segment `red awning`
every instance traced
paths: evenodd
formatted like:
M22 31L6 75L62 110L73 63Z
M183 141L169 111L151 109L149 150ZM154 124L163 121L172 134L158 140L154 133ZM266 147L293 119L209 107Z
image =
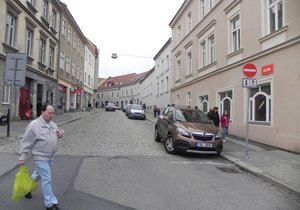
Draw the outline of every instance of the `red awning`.
M76 89L75 89L74 93L79 94L81 94L81 90L82 89L78 88Z

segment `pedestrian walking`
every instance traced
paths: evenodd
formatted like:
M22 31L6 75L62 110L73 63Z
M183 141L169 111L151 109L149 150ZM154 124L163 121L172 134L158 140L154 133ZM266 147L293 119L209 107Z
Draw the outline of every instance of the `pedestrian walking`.
M155 118L156 118L157 112L157 106L155 104L153 109L154 117Z
M207 116L210 120L214 120L212 118L212 114L213 110L214 109L210 108L208 114L207 112Z
M221 126L223 129L223 142L227 141L226 140L226 137L228 133L229 121L228 111L226 110L225 110L222 115L221 118Z
M220 121L220 117L218 111L218 107L214 107L212 113L210 114L210 118L213 122L216 127L219 127Z
M145 111L146 108L146 104L144 102L142 106Z
M160 109L161 108L157 107L157 116L160 116Z
M58 141L58 139L64 137L64 131L58 128L57 124L52 121L54 114L54 109L52 105L44 104L41 109L41 113L40 117L30 122L26 129L26 130L20 143L19 158L19 165L25 165L25 161L29 158L29 154L31 154L35 162L36 168L32 175L33 180L38 181L41 179L42 190L44 199L44 203L46 207L46 210L60 210L58 205L58 201L54 194L52 190L52 185L51 168L56 150ZM31 191L24 196L30 200L32 197Z

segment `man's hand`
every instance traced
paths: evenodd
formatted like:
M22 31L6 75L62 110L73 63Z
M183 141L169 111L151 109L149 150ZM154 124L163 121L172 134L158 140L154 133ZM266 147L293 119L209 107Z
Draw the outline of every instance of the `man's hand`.
M64 135L64 131L60 129L59 128L56 132L57 136L57 138L62 138Z

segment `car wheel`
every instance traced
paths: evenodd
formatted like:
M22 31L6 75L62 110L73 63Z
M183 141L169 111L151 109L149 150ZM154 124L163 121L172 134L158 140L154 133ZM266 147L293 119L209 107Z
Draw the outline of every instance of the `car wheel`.
M157 127L155 127L154 138L156 142L160 142L161 140L160 136L159 136Z
M165 143L165 149L168 154L175 154L175 148L174 150L173 140L171 135L170 135L166 138Z
M218 147L216 150L217 155L219 156L222 152L223 148L222 147Z

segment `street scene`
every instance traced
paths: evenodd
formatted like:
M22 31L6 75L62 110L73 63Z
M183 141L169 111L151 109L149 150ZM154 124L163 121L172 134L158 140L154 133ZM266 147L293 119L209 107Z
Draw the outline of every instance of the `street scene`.
M299 69L300 35L300 0L268 0L252 1L230 0L157 0L146 1L136 0L95 1L53 0L0 0L0 210L116 210L120 209L155 210L300 210L300 73Z
M300 209L299 192L287 188L275 183L274 179L263 178L251 171L260 164L254 156L264 153L283 153L280 158L290 154L274 149L252 144L249 145L249 160L245 161L244 168L224 157L227 156L242 160L244 147L244 142L232 139L224 144L223 156L219 156L214 153L193 153L173 155L167 154L162 142L154 142L154 126L157 119L153 117L153 113L147 113L147 120L137 119L128 119L120 109L114 112L101 109L88 112L81 112L57 116L57 122L65 132L65 136L59 140L58 150L54 162L52 171L53 179L53 190L58 198L61 209L148 209L229 209ZM20 209L43 209L43 198L40 185L37 191L32 192L33 199L24 198L18 201L11 201L13 181L17 170L19 141L26 126L27 122L11 124L15 131L10 138L1 137L1 141L6 143L0 146L1 164L0 187L0 208L9 210ZM300 170L296 172L290 171L291 180L280 180L297 186ZM299 167L299 156L288 159L287 169L295 160L294 167ZM269 166L258 167L267 171L267 167L282 166L278 163L269 162ZM34 171L34 165L31 158L26 164L30 171ZM278 168L278 175L283 174L287 177L289 172ZM269 177L273 176L271 171ZM262 161L265 156L261 156Z

